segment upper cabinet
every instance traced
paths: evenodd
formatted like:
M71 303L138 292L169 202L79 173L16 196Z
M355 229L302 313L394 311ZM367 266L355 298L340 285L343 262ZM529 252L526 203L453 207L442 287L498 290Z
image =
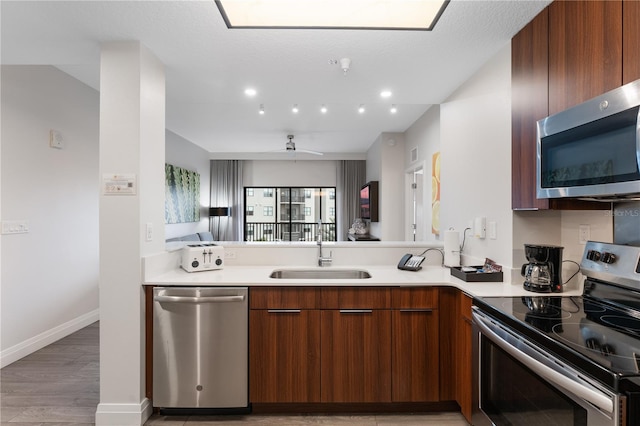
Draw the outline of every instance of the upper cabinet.
M562 111L622 85L622 0L615 1L555 1L549 7L549 115Z
M556 0L539 14L512 39L512 209L517 210L556 209L609 209L608 203L593 203L564 199L536 199L536 122L544 117L564 110L634 80L640 78L640 2L623 0L569 1Z
M622 5L623 9L623 19L622 23L623 39L622 51L623 53L623 73L622 84L624 84L640 79L640 3L636 0L625 0Z
M548 33L549 15L547 7L512 39L512 201L512 209L549 209L549 203L548 199L536 199L536 121L548 116Z

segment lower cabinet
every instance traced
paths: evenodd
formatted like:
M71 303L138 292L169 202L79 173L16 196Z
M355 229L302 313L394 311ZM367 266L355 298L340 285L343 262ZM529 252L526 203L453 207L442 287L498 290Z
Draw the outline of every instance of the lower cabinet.
M457 368L456 373L456 378L457 400L463 414L467 421L471 422L472 408L473 401L472 396L473 385L472 368L472 319L471 314L472 298L459 291L459 304L460 308L456 344L456 362Z
M440 400L439 389L439 327L438 288L403 288L393 289L392 332L392 402L435 402Z
M438 288L297 287L251 288L250 303L250 397L252 403L360 403L435 402L439 401L439 339Z
M273 309L271 310L250 310L250 400L254 402L285 403L320 402L320 310Z
M371 309L343 309L341 310L323 310L321 314L321 384L322 402L391 402L391 311Z

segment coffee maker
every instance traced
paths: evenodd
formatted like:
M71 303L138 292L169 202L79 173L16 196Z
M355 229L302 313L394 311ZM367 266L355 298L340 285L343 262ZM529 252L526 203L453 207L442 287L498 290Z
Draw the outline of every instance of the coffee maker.
M521 274L525 279L523 286L526 290L541 293L562 292L562 279L562 252L564 247L545 245L525 244L525 253L528 263L522 265Z

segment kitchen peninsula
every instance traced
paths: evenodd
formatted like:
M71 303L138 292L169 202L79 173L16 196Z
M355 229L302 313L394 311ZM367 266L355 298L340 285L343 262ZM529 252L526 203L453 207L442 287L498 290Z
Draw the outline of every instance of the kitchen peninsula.
M144 258L144 282L147 304L147 334L151 336L152 287L247 287L249 291L249 397L254 413L332 411L336 412L393 411L450 411L460 409L469 420L471 413L471 329L470 318L472 297L529 295L519 282L511 283L507 272L504 282L466 282L451 276L449 268L441 266L442 256L438 244L403 242L326 243L325 251L332 253L333 265L323 268L316 266L317 248L314 243L231 243L225 247L226 266L220 270L190 273L180 269L180 248ZM273 270L291 271L366 271L370 277L338 279L326 278L271 279ZM419 254L426 251L422 270L416 272L400 270L395 266L404 253ZM152 384L147 381L147 397L153 401ZM147 364L151 364L151 352L147 347ZM580 294L580 288L566 292Z

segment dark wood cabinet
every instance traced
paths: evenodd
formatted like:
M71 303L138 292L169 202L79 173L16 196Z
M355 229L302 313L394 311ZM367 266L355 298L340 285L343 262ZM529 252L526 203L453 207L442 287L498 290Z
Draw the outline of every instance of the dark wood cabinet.
M622 29L623 39L622 43L623 57L622 65L623 69L622 84L624 84L640 79L640 3L636 0L623 0L622 5Z
M536 199L536 122L549 115L548 110L548 7L538 15L512 39L512 170L512 209L549 209L549 199Z
M472 352L472 319L471 314L472 298L460 291L458 295L459 307L459 314L456 344L456 378L457 400L463 415L470 423L471 421L473 399Z
M580 210L609 209L609 204L568 199L536 199L536 121L585 101L623 84L623 69L626 79L640 78L639 43L640 33L637 29L640 12L636 3L619 0L601 1L569 1L555 0L512 38L512 210L532 210L555 209ZM623 41L623 26L636 31L625 31ZM623 2L625 11L623 24Z
M622 0L613 0L601 1L583 0L581 1L554 1L549 7L549 114L557 113L622 85Z
M322 343L321 354L321 402L391 402L391 311L387 309L331 309L321 311L321 339Z
M413 402L440 401L439 388L439 323L438 288L398 288L392 290L393 303L392 318L392 402Z
M279 287L252 288L250 294L250 352L249 356L250 376L250 401L256 403L297 403L320 402L320 310L315 309L319 303L319 288Z
M320 402L320 310L276 310L250 310L250 328L251 332L250 345L250 401L258 403L279 403Z
M322 287L321 292L321 366L321 396L322 402L346 402L350 403L369 402L391 402L391 289L374 287Z
M250 402L257 404L318 403L407 403L440 401L439 304L439 288L337 287L257 287L250 290Z

